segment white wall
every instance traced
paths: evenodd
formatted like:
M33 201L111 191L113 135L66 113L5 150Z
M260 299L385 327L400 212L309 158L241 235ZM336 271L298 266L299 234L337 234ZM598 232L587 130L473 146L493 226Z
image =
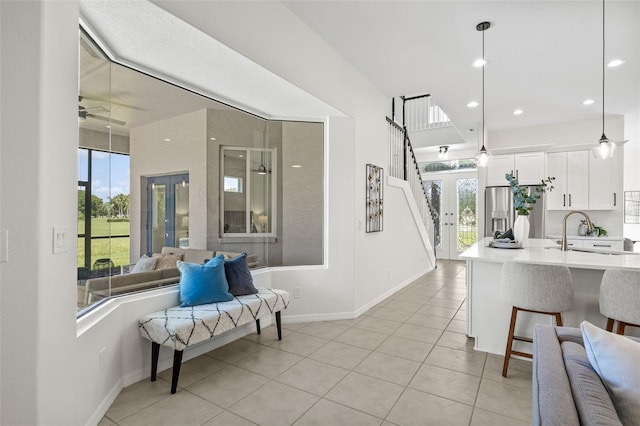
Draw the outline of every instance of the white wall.
M207 109L201 110L130 129L130 163L131 191L130 201L131 219L131 261L135 262L146 249L146 242L141 240L142 230L146 215L146 206L141 205L142 193L147 188L141 188L141 177L185 173L189 173L189 247L206 249L207 218ZM165 137L172 141L164 141Z
M0 3L1 15L2 95L2 127L0 161L0 181L2 185L1 228L9 231L9 262L0 264L1 287L0 292L2 383L0 423L9 425L20 424L83 424L87 418L83 403L82 390L76 387L76 366L78 347L76 336L75 305L76 253L73 235L76 228L75 205L77 198L76 152L78 144L77 115L78 61L78 5L74 2L4 2ZM66 253L52 255L53 225L68 228L71 236L70 247Z

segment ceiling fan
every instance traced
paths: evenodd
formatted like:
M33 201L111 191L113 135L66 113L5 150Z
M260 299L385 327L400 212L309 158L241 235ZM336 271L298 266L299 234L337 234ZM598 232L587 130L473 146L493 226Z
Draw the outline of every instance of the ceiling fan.
M101 106L93 107L86 107L80 104L84 98L83 96L79 95L79 104L78 115L79 119L85 120L88 118L90 118L107 122L113 124L121 125L121 126L126 124L126 122L105 116L99 115L96 113L109 113L109 110Z

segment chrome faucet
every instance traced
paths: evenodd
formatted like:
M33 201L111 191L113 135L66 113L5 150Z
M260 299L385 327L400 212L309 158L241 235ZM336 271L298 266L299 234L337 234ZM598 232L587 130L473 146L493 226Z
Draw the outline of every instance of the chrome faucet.
M561 251L568 251L567 237L566 232L566 225L568 217L572 215L577 213L581 214L585 217L586 221L587 229L587 233L591 233L594 229L594 226L589 216L582 211L575 210L568 212L565 216L563 220L563 228L561 244Z

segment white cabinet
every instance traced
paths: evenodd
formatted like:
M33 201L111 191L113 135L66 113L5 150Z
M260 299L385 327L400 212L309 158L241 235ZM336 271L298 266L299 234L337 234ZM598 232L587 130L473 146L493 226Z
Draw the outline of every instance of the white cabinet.
M594 240L583 240L583 244L582 247L593 249L614 250L618 251L622 251L624 246L623 241L619 240L606 240L602 241Z
M594 158L588 150L548 153L546 163L546 175L555 177L554 190L547 194L547 210L612 210L621 208L622 203L623 149L619 148L612 159L603 160Z
M564 210L585 209L589 209L589 151L572 151L570 152L557 152L547 154L547 171L546 176L555 177L553 184L554 189L547 194L547 210Z
M528 185L531 184L539 184L544 177L544 152L533 152L531 153L524 153L500 155L493 156L487 172L487 186L504 186L508 184L505 178L505 174L513 174L518 180L520 184Z
M589 208L593 210L610 210L619 208L622 204L622 177L623 161L622 148L617 149L613 158L604 160L595 158L592 156L589 157Z

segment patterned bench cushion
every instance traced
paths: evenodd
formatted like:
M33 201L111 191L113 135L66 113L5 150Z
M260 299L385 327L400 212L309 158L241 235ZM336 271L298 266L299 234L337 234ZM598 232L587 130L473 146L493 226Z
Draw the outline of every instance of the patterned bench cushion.
M267 316L287 308L289 301L289 293L283 290L276 289L258 288L259 292L251 295L239 296L228 302L213 303L189 307L174 307L146 315L139 320L139 326L142 337L162 345L181 351L187 347L207 340L234 328Z

